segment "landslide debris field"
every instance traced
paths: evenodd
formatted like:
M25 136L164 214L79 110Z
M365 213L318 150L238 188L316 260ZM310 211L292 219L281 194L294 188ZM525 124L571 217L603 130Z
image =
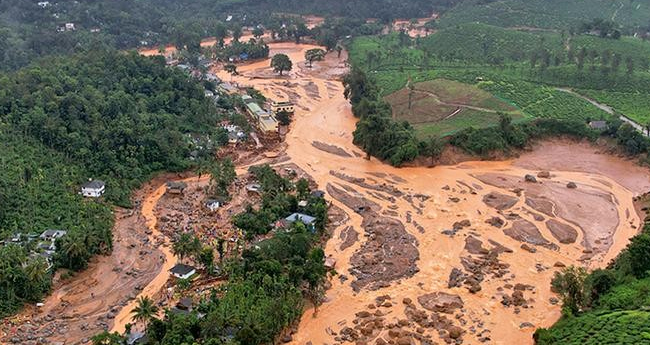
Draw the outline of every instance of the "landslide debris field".
M570 264L602 267L625 246L629 237L636 233L640 220L634 209L633 197L650 188L649 175L629 162L602 154L587 144L560 141L545 143L540 149L510 162L468 162L450 167L396 169L375 160L366 160L358 148L351 144L355 121L339 80L345 69L345 55L338 59L335 53L308 69L303 60L304 51L313 46L271 43L271 55L277 52L287 53L294 62L294 71L281 77L272 72L267 61L241 66L234 82L254 87L271 99L287 99L296 102L296 113L286 140L286 149L276 160L295 164L311 176L333 205L345 212L325 248L327 255L335 259L338 275L333 278L324 303L316 314L309 308L291 335L293 344L388 343L408 344L446 342L513 344L530 344L535 327L550 326L560 315L559 301L550 290L551 276L560 267ZM444 96L448 103L474 103L470 106L517 113L511 106L470 93L467 99L452 99L450 95ZM216 69L223 79L231 77ZM576 153L558 155L567 151Z
M531 344L534 328L550 326L561 315L559 302L549 287L554 272L565 265L584 265L591 268L602 267L624 247L641 223L633 205L633 197L650 189L648 173L631 162L603 154L587 144L559 141L542 143L536 150L509 162L467 162L454 166L396 169L373 159L369 160L351 143L355 122L339 79L347 71L345 51L340 58L333 52L310 68L304 64L304 51L315 46L273 42L270 55L283 51L293 60L295 70L281 77L271 71L268 60L239 66L239 76L230 76L219 67L214 68L221 78L259 89L268 99L296 101L296 111L285 144L271 154L242 155L237 173L241 177L249 164L269 163L280 170L290 166L325 191L337 217L330 217L331 237L325 248L326 255L336 260L336 274L316 315L309 307L291 334L292 344L394 343L399 344L466 343ZM123 330L135 296L145 295L161 300L160 292L166 287L168 267L176 261L166 245L175 228L188 226L189 222L204 230L205 240L214 235L211 231L224 231L235 237L240 235L228 226L228 211L237 212L238 202L249 197L243 193L235 194L233 205L207 224L199 200L207 178L174 178L188 182L190 192L181 199L163 195L165 179L151 182L136 195L142 206L116 222L116 249L110 257L101 258L85 272L61 284L42 309L23 312L19 332L71 344L87 340L86 335L102 329ZM86 285L95 297L67 297L70 287ZM93 286L91 280L113 273L114 279Z

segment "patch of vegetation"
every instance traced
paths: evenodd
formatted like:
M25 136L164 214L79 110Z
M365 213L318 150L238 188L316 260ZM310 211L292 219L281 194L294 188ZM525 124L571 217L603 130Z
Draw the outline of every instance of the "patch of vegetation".
M233 224L244 231L248 239L252 239L257 235L263 235L272 230L277 220L283 219L295 212L300 212L308 214L316 218L316 227L322 230L326 223L327 207L321 198L314 197L309 194L308 184L306 180L301 180L295 185L288 180L283 178L267 165L253 166L249 170L260 184L262 193L262 205L256 209L251 205L246 205L246 210L233 218ZM306 208L299 208L298 203L302 200L308 201Z
M162 58L146 58L138 55L99 50L94 52L51 61L28 67L16 72L0 76L0 161L2 165L0 184L0 239L7 241L19 232L24 236L16 243L9 243L0 254L0 315L4 316L13 312L25 302L37 302L49 289L50 273L59 268L83 270L93 255L109 253L112 247L113 204L130 206L130 191L158 171L182 171L202 160L213 156L214 150L221 143L216 126L219 119L226 117L233 104L224 95L221 108L204 96L204 87L178 70L166 68ZM57 240L51 268L45 263L43 250L37 247L39 239L31 239L49 229L63 229L68 233ZM81 186L89 177L106 181L106 195L99 200L83 200L79 194Z
M606 0L587 0L583 1L571 0L567 1L557 0L469 0L463 2L444 14L440 19L438 25L444 27L471 22L477 22L506 27L516 27L576 30L584 23L590 22L595 18L611 19L616 25L623 27L625 33L647 25L650 14L650 7L646 1Z
M553 280L553 288L563 298L563 318L549 329L538 329L534 336L537 344L604 344L608 343L627 344L647 343L650 339L650 313L646 310L650 297L650 279L648 275L650 268L650 224L646 223L641 233L632 238L630 243L605 270L597 270L581 278L576 268L570 267L556 274Z
M650 123L650 94L638 92L609 92L601 90L580 90L579 93L611 107L616 111L624 114L638 123L644 126Z
M434 57L441 61L463 61L467 63L485 63L497 65L509 62L528 60L532 52L545 50L554 55L561 53L564 48L565 37L559 34L550 32L538 32L534 33L514 30L510 30L495 26L475 23L466 23L444 28L434 34L422 39L418 43L418 47L426 52L430 57Z

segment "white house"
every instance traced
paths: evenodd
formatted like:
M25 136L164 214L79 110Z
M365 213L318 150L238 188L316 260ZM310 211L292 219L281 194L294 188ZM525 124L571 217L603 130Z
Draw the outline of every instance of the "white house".
M210 210L212 212L216 211L221 206L221 202L217 200L211 199L209 199L206 203L206 208Z
M100 180L90 180L90 181L82 185L82 195L85 197L92 197L96 198L101 196L104 194L105 190L105 182L104 182Z
M54 241L57 239L62 237L67 234L67 232L63 230L56 230L50 229L45 231L38 237L43 240L50 241Z
M170 273L175 277L181 279L187 279L189 278L196 273L196 269L193 267L188 265L182 264L176 264L175 266L170 269Z

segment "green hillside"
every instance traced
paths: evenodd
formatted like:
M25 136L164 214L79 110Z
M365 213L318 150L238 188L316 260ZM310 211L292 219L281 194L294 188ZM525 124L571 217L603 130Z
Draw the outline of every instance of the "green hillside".
M650 18L650 1L645 0L525 0L466 0L444 14L439 21L441 28L469 22L476 22L505 27L516 27L539 28L566 30L577 27L580 23L599 18L613 21L627 30L633 30L639 27L647 26Z

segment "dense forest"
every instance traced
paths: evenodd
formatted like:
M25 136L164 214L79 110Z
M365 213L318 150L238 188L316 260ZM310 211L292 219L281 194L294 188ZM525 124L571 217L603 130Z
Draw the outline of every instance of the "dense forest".
M37 262L40 258L37 242L30 237L49 229L67 230L67 235L57 241L57 250L53 260L54 266L76 270L84 268L94 254L110 252L112 245L111 229L113 220L111 204L130 206L130 191L156 172L188 169L193 160L210 155L224 140L216 130L216 122L228 113L229 103L224 110L205 97L203 86L179 70L166 68L162 58L149 58L112 51L99 50L91 53L52 59L0 77L0 160L3 166L0 187L0 236L7 241L18 234L24 235L0 250L0 297L0 316L12 312L24 302L38 300L47 289L50 270ZM106 194L102 201L83 200L79 193L81 184L91 178L106 180Z

